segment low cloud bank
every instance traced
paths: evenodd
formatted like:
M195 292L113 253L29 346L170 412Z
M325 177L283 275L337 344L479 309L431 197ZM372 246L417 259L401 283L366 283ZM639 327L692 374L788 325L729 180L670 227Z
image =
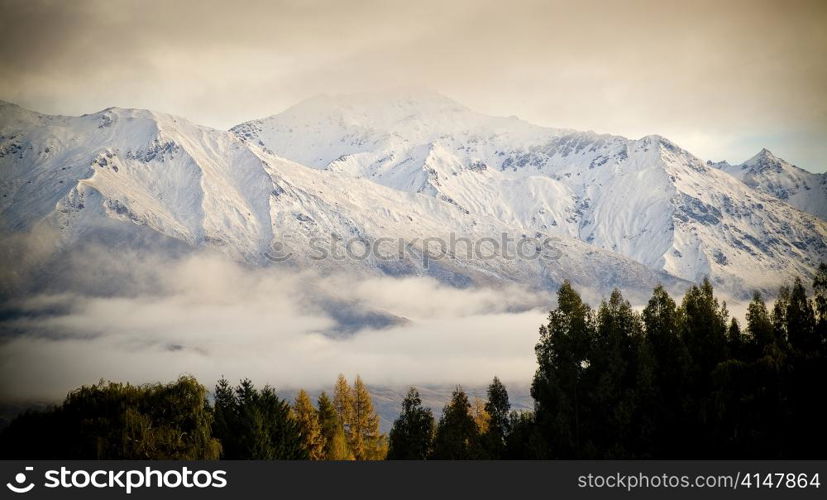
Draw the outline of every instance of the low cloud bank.
M361 376L373 385L442 384L483 385L496 375L506 381L526 383L534 373L537 329L546 315L552 297L516 286L463 289L450 288L430 278L357 277L345 274L328 276L273 268L252 269L208 253L174 259L93 247L64 256L52 276L27 277L23 271L13 273L21 280L45 279L45 285L5 296L0 323L0 401L51 400L62 398L71 388L105 379L138 383L172 379L187 372L210 386L221 374L233 381L247 376L259 384L269 383L280 389L329 387L339 373ZM342 314L334 313L347 307L352 324L342 327ZM371 317L360 327L358 320Z

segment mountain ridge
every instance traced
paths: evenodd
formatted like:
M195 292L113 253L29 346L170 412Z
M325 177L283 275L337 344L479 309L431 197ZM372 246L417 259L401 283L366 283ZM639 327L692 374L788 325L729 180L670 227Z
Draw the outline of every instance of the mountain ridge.
M468 127L453 127L454 132L429 135L402 119L392 123L371 119L372 113L383 112L385 107L345 97L348 112L368 123L385 123L385 128L328 127L337 112L313 107L304 111L301 129L294 128L296 108L287 116L280 114L231 128L244 139L292 160L311 163L314 168L336 171L403 191L425 193L453 203L467 211L505 217L508 223L531 230L542 230L577 238L691 281L720 272L739 255L726 257L726 247L738 246L743 262L756 255L765 261L776 255L762 246L761 241L777 239L773 232L784 231L781 219L794 217L771 193L755 192L714 169L661 135L649 135L636 140L611 135L536 127L511 131L499 129L504 122L478 122ZM809 229L788 230L784 253L806 260L797 250L810 245L823 254L823 244L805 236ZM773 213L757 223L743 223L749 211L763 211L765 205L774 205ZM532 205L533 195L556 192L555 199ZM621 219L614 215L630 204L637 211ZM500 195L518 185L520 194L506 201ZM735 228L736 235L729 229L710 231L713 225ZM698 231L704 232L705 245L696 241ZM646 183L648 190L635 189L634 183ZM305 151L325 153L308 159ZM722 218L720 205L730 212ZM674 234L674 227L681 226L682 234ZM724 186L729 193L719 193Z
M7 231L24 231L45 222L61 229L65 242L79 241L105 219L145 227L196 248L210 247L256 265L274 265L267 256L276 242L293 250L289 266L338 268L341 262L313 262L305 255L312 238L332 235L373 240L389 235L407 241L452 233L480 238L502 233L552 236L564 250L562 260L550 263L448 259L427 270L413 259L391 263L371 259L348 264L363 271L397 275L428 274L457 285L497 280L517 281L548 288L567 278L587 286L591 280L602 288L635 282L647 288L659 281L686 283L708 276L733 286L774 287L781 276L808 275L825 255L826 225L706 164L663 137L653 135L638 139L539 127L509 118L492 118L438 101L434 106L436 114L446 106L461 115L434 122L411 116L403 105L385 123L351 107L350 112L367 120L358 123L311 116L280 137L299 140L282 145L251 126L227 132L193 124L182 118L150 111L110 108L82 117L17 117L17 113L0 112L0 166L5 174L0 187L0 221ZM329 149L306 149L321 160L308 166L289 156L314 141L326 143ZM311 140L294 131L333 122L333 129L313 128ZM267 119L256 121L263 130Z
M730 174L756 190L778 198L801 210L827 220L827 173L813 173L796 166L776 156L766 148L762 148L758 153L741 164L733 165L726 162L709 163L713 166Z

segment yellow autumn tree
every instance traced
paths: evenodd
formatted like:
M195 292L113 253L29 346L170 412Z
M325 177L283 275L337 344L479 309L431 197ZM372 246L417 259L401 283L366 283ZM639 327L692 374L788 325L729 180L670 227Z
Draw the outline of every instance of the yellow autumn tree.
M309 460L322 460L326 458L326 441L325 437L322 433L318 412L314 407L308 395L304 390L300 390L296 398L293 408L293 416L299 426L302 442L302 446L307 452Z
M332 402L329 398L326 393L322 392L318 400L318 414L323 436L326 438L325 449L326 460L342 461L343 460L353 460L354 456L349 450L346 436L343 424L338 415Z
M350 445L355 457L360 460L383 460L387 454L387 438L379 433L379 418L374 409L371 396L361 378L357 375L353 391L353 406L352 419L350 427Z
M475 397L471 406L471 413L474 420L481 435L487 433L489 429L491 417L485 407L485 402L478 397Z

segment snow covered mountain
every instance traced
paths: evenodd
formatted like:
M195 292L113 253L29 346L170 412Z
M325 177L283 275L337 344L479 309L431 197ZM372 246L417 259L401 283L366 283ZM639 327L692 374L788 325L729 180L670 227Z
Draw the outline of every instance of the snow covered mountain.
M79 117L45 116L5 103L0 110L0 215L3 232L24 232L44 224L59 231L59 247L66 248L92 240L116 243L146 244L146 232L160 237L148 240L155 247L178 242L190 248L212 248L256 266L278 265L334 271L348 268L358 272L400 275L431 275L456 285L508 281L548 288L567 278L589 289L619 286L630 289L651 287L658 282L677 284L679 280L617 254L596 248L571 237L553 240L554 260L468 257L463 251L426 264L422 258L424 238L499 238L503 233L520 237L514 228L496 218L479 214L470 214L451 203L427 195L403 192L337 172L322 172L272 155L228 132L197 126L179 118L143 110L111 109ZM376 255L351 259L318 259L310 246L331 240L331 235L340 240L374 242L381 238L401 239L412 248L400 258L383 260ZM394 255L395 249L384 248L381 256Z
M732 165L726 162L709 163L713 166L722 170L739 179L752 188L775 197L801 210L827 220L827 173L815 174L797 167L775 156L768 149L762 149L760 152L742 164Z
M827 223L706 164L661 136L649 136L638 140L535 126L516 119L482 116L440 95L416 93L311 99L276 116L239 125L229 132L198 126L180 118L148 111L112 108L82 117L44 116L7 103L0 103L0 232L22 233L43 225L57 229L61 249L91 240L214 249L252 265L339 270L398 275L427 274L457 285L508 281L549 289L567 278L581 287L605 291L614 286L648 291L657 281L679 287L708 275L727 289L747 293L753 288L773 288L793 275L809 276L827 254ZM424 238L499 238L504 234L537 242L553 236L554 259L477 258L460 251L424 265ZM379 242L384 238L406 242L402 258L317 259L319 241Z
M734 177L709 166L665 138L651 135L635 141L621 137L534 126L514 118L496 118L480 115L440 95L414 93L405 95L361 95L310 99L272 117L245 123L232 129L238 136L286 158L317 168L366 180L401 191L428 195L452 204L468 214L493 217L520 231L549 233L576 239L686 280L696 281L709 274L721 284L772 286L786 275L807 275L827 253L824 221L800 212L770 195L754 190ZM812 203L825 205L823 194Z

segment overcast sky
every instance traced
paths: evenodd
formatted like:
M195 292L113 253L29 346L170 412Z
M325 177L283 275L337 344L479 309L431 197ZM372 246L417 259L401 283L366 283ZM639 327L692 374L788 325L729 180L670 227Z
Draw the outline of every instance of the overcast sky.
M418 86L441 92L483 113L518 116L534 123L639 137L653 132L669 137L704 159L741 162L765 146L782 157L812 171L827 171L827 63L827 1L758 1L597 1L349 1L80 1L0 0L0 98L45 113L86 114L111 106L150 108L175 114L218 128L227 128L242 121L273 114L301 100L322 93L335 94Z

